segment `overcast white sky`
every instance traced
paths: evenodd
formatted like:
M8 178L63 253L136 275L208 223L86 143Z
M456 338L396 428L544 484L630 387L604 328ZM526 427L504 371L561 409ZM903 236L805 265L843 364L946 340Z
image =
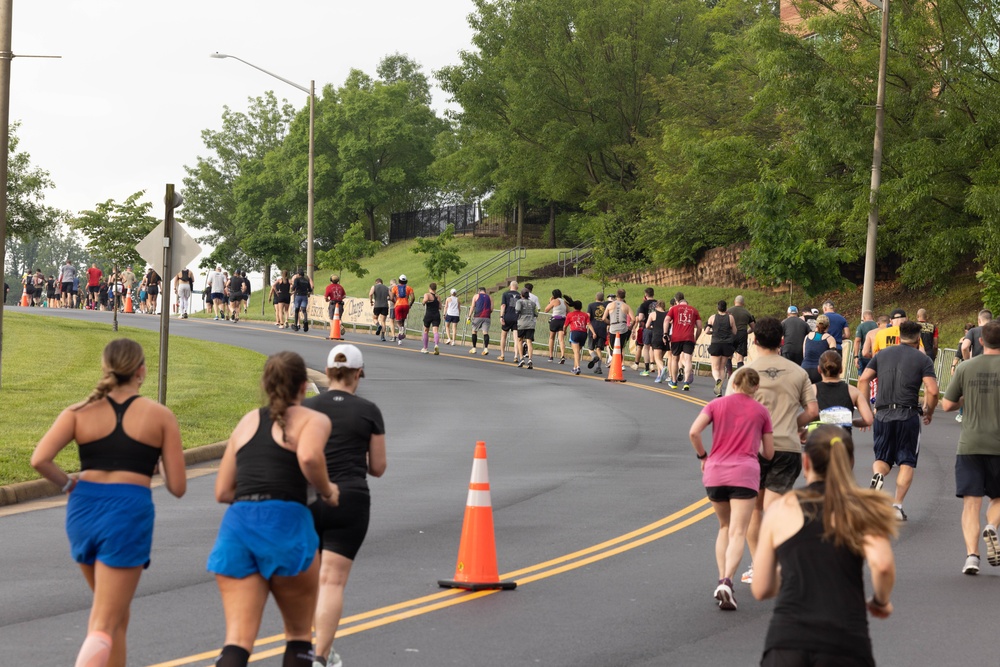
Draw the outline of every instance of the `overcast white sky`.
M471 31L465 18L473 9L471 0L361 0L285 0L281 3L259 0L175 0L165 3L131 0L14 0L13 47L14 55L62 55L62 60L15 58L12 64L11 121L20 121L20 148L30 153L33 164L48 171L56 187L47 194L46 204L77 213L109 198L118 201L142 189L160 214L165 183L181 185L185 166L206 152L199 136L202 129L219 127L223 104L244 111L247 99L271 89L297 107L305 107L306 95L235 60L209 59L209 54L217 51L235 55L306 87L313 78L318 92L326 84L341 85L351 67L372 73L382 56L397 51L417 59L429 77L435 69L458 62L458 51L470 47ZM445 108L445 95L435 90L435 107Z

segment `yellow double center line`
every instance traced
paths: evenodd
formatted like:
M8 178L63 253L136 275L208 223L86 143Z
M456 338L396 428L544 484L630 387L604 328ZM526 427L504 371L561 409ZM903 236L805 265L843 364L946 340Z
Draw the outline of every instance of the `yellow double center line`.
M672 534L712 515L713 511L706 497L664 518L633 531L584 549L518 570L501 575L502 580L514 579L520 588L528 584L571 571L631 550ZM456 589L450 589L343 618L336 635L341 638L481 598L499 592L495 590L467 592ZM249 662L255 662L283 654L285 650L283 633L259 639L254 643L255 651ZM219 653L218 649L156 664L148 667L179 667L216 658ZM276 643L280 646L264 648Z

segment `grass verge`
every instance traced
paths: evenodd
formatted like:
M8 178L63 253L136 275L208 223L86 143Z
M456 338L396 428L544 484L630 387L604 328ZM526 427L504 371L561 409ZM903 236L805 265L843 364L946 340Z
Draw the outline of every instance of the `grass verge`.
M101 352L107 343L116 337L129 337L140 343L145 350L149 376L142 390L144 396L156 400L158 368L158 333L125 327L115 333L106 325L7 312L4 317L3 385L0 391L0 421L4 432L0 448L0 485L38 478L28 463L34 447L62 409L86 397L100 377ZM260 404L257 391L265 355L226 345L171 336L167 398L169 406L177 415L185 448L226 440L239 417ZM80 469L76 447L69 446L56 459L69 472Z

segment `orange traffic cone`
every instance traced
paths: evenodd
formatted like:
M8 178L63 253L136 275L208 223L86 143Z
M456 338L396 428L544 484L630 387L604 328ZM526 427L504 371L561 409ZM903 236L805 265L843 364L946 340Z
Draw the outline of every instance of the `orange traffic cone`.
M616 333L615 343L613 349L613 355L611 364L606 382L617 382L622 383L626 382L623 376L623 360L621 348L621 335Z
M341 324L340 310L340 306L335 306L334 315L331 325L331 331L330 340L343 340Z
M23 291L22 294L21 302L20 303L21 307L28 307L30 302L29 303L29 298L26 291Z
M508 590L516 588L516 581L500 581L497 566L494 529L488 477L486 447L484 442L478 441L475 448L474 460L454 580L438 580L439 587L460 588L473 591L493 589Z
M133 304L131 293L127 293L125 301L125 306L124 313L134 313Z

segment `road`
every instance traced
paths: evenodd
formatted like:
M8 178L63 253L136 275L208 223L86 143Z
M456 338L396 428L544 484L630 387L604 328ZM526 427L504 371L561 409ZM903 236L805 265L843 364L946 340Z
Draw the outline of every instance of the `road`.
M685 434L711 392L711 379L699 379L690 394L663 388L627 369L623 386L540 361L533 372L448 347L440 357L418 354L419 341L409 338L401 348L360 334L347 336L365 353L366 376L360 393L380 404L386 419L389 466L384 478L372 480L372 526L351 575L337 648L349 666L674 665L757 665L773 603L754 601L745 585L737 584L738 612L720 613L711 597L716 580L713 547L717 525L705 500L698 465ZM992 604L1000 579L989 565L977 578L960 575L965 556L958 524L962 503L954 497L953 464L959 425L940 412L925 433L919 466L896 550L899 572L892 619L870 623L879 665L994 664ZM194 470L187 495L179 501L156 489L157 519L152 566L143 577L131 613L129 664L162 667L212 664L225 630L217 590L204 565L224 508L212 500L211 466ZM0 665L72 664L86 627L90 594L70 559L63 530L64 508L28 504L0 518ZM487 442L500 575L518 581L518 590L472 594L439 589L435 581L453 576L475 440ZM264 353L293 348L314 368L321 368L330 346L323 330L298 335L262 324L173 321L172 334L240 345ZM254 659L262 665L280 665L281 620L269 604ZM858 435L857 478L864 483L870 478L871 434ZM106 313L50 311L45 315L109 321ZM131 316L122 323L154 329L159 318ZM220 418L238 421L220 404Z

